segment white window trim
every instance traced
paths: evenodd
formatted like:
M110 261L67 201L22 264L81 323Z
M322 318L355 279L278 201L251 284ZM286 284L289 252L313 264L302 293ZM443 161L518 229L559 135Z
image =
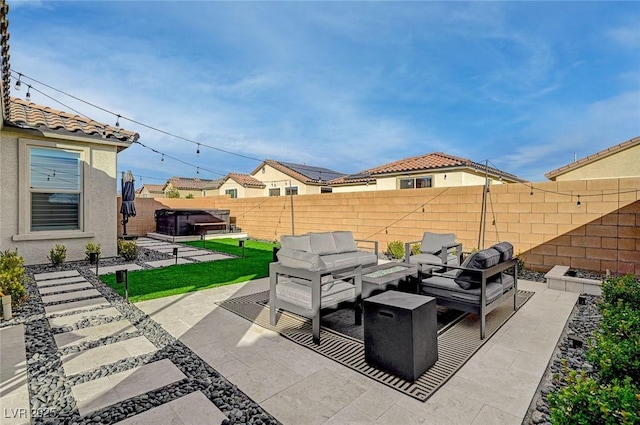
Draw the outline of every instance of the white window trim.
M433 188L434 187L433 182L434 184L434 175L430 174L427 175L419 175L401 176L397 178L397 189L399 189L406 190L410 188L404 189L402 189L401 185L401 181L406 180L413 180L413 187L409 189L416 189L416 180L421 179L430 178L431 180L431 186L429 187Z
M90 206L90 201L86 195L88 179L90 172L90 148L85 145L61 142L19 138L18 143L18 228L18 233L11 238L15 241L26 241L60 239L91 238L95 237L95 233L86 228ZM76 230L36 231L32 232L30 228L31 217L30 194L30 173L29 150L33 147L69 150L79 152L81 161L81 196L79 216L79 225L80 229Z

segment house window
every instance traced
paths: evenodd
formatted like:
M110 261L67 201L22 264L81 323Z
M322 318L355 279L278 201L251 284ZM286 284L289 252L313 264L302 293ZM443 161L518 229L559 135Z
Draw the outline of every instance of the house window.
M81 229L81 200L82 196L81 161L81 153L77 151L36 147L29 147L29 188L31 212L30 217L30 231L73 230Z
M280 188L270 188L269 191L269 196L280 196L281 193Z
M320 193L332 193L332 188L330 187L321 187L320 189Z
M432 177L420 177L418 178L408 178L400 179L400 189L428 188L432 186Z
M237 198L237 189L226 189L225 192L226 195L230 195L231 198Z
M293 186L291 187L286 187L285 190L285 195L298 195L298 188L297 186Z

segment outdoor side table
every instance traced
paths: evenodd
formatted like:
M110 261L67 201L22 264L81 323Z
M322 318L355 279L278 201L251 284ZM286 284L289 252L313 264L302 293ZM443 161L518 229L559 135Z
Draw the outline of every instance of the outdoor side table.
M437 335L437 311L435 298L427 296L394 291L387 291L364 300L364 332L365 360L368 364L391 373L406 380L413 382L435 363L438 358Z

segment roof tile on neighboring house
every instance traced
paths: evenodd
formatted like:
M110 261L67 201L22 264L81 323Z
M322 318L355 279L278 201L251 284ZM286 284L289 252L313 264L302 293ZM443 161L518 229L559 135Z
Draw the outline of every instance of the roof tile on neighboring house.
M10 110L7 122L23 128L32 128L38 130L47 130L70 135L86 136L130 144L138 140L140 134L117 127L113 127L79 115L75 115L48 107L25 101L14 97L10 97Z
M159 193L164 193L163 190L165 186L166 185L150 184L145 184L136 190L136 193L140 194L145 189L150 193L156 193L161 194Z
M10 79L9 50L9 46L8 42L9 38L8 25L8 21L7 17L8 13L8 4L3 0L0 4L0 61L2 65L0 72L1 76L2 97L2 103L5 107L2 111L2 118L9 116Z
M233 173L229 173L226 179L231 179L241 185L245 187L256 188L265 188L266 186L264 183L256 179L250 175L245 174Z
M616 145L605 149L593 154L551 171L545 174L548 179L553 180L558 176L608 156L622 151L640 144L640 136Z
M486 166L464 158L458 157L440 152L428 154L410 157L365 170L358 173L331 180L330 185L339 184L365 182L373 180L375 176L425 170L432 170L445 168L464 167L472 168L484 172ZM488 172L494 175L501 175L516 181L521 180L516 176L488 166Z
M195 178L179 177L171 177L164 186L165 187L170 183L174 187L179 190L197 190L210 189L216 184L220 182L220 180L212 180Z
M344 173L339 172L326 168L285 162L272 160L267 159L250 174L255 174L266 164L283 173L303 183L315 183L320 184L339 177L344 176Z

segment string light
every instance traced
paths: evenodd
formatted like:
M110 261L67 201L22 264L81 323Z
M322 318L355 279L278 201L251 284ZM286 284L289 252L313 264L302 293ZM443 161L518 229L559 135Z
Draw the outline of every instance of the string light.
M579 193L577 196L577 202L576 204L579 209L581 206L580 195Z
M197 157L200 157L200 143L198 143L197 148L197 152L196 150Z
M199 167L197 167L196 174L200 175L199 174Z
M122 115L117 115L117 119L115 124L116 125L114 126L119 128L120 126L119 120L121 116Z
M25 99L28 101L32 100L31 99L31 92L30 94L31 87L32 86L28 85L27 94L26 92Z
M534 192L533 194L533 188L531 184L530 187L530 196L533 196Z
M22 74L17 74L19 75L15 85L14 88L16 91L20 91L21 87L21 80Z
M164 154L162 154L161 159L162 164L164 161Z

